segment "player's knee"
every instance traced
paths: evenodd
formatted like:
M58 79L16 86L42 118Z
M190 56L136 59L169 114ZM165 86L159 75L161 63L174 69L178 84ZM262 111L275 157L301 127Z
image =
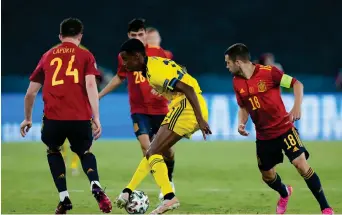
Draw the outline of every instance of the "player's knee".
M47 150L47 154L55 154L60 153L61 149L61 147L49 147Z
M304 153L302 154L298 157L293 160L292 163L300 174L302 175L306 173L310 168L309 164L308 164L305 156Z
M145 158L149 159L149 157L153 156L151 155L159 154L163 154L159 152L159 151L152 147L150 147L147 151L145 156L147 157Z
M140 143L141 147L142 150L145 155L146 153L146 152L148 149L150 145L150 143L149 136L146 134L142 134L138 136L138 139Z
M262 177L262 178L265 182L274 180L274 179L276 175L275 169L273 167L272 169L265 171L261 171Z
M76 154L77 154L81 161L84 157L85 156L93 153L88 150L71 150Z
M167 150L163 153L163 157L166 159L170 160L174 160L174 152L173 148L171 148Z

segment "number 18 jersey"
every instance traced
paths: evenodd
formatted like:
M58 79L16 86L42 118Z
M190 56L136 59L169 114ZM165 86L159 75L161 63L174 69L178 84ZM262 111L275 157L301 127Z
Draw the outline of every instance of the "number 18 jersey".
M85 75L94 75L98 77L100 74L97 69L94 56L88 51L79 47L72 43L65 42L52 48L43 55L36 68L30 77L30 81L41 83L43 86L44 114L47 119L58 120L87 120L91 119L92 115L91 107L88 98L85 83Z
M173 61L168 59L157 57L148 57L147 68L147 77L150 85L159 93L169 100L171 100L170 106L174 105L178 103L185 98L185 94L178 92L174 92L174 88L177 82L181 81L192 87L195 91L196 94L201 94L201 90L197 80L187 73L187 71Z

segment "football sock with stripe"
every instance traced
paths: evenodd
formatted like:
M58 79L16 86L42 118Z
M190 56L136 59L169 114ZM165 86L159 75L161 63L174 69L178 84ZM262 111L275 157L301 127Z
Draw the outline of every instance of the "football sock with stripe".
M162 194L164 195L164 199L172 199L174 196L173 192L172 187L169 181L168 172L166 165L162 156L158 154L155 154L150 157L149 157L148 161L151 169L151 171L156 182L161 189Z
M281 178L276 172L276 175L274 179L270 181L267 181L263 179L266 184L271 188L279 193L282 198L286 198L288 195L287 187L282 183Z
M167 167L168 173L168 177L170 182L172 182L173 175L175 163L176 162L172 159L168 159L164 158L165 163Z
M51 173L55 183L58 192L62 192L67 190L66 179L66 170L64 161L61 153L59 152L54 152L48 151L47 157L50 168Z
M90 182L95 181L99 181L99 177L97 169L97 164L96 157L90 152L86 152L85 154L79 155L82 166L84 172L87 176Z
M65 198L65 197L69 197L69 195L68 191L63 191L59 193L60 201L61 202L63 202Z
M302 175L308 187L311 191L320 205L321 210L325 209L330 207L325 196L320 180L317 174L310 168L307 173Z
M140 163L132 178L130 182L126 187L127 188L131 191L134 191L136 188L141 182L148 174L150 171L150 167L147 159L145 158L147 157L143 157L143 158ZM126 189L122 192L126 192L127 191Z

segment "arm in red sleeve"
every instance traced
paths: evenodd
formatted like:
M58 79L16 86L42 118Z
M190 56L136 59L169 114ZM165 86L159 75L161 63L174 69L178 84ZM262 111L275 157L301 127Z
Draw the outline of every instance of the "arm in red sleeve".
M275 86L279 86L279 85L286 88L292 88L293 86L296 81L296 79L284 73L275 67L272 67L271 72L273 82L277 85Z
M44 55L40 60L37 66L29 78L30 81L40 83L42 85L43 85L45 76L43 68L44 60Z
M118 63L117 74L120 78L121 79L123 80L126 79L127 75L127 72L123 66L123 61L120 55L118 55Z

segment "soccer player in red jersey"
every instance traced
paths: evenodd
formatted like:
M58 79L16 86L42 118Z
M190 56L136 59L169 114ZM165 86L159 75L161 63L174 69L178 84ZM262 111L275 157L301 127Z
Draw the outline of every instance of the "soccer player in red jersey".
M47 146L47 157L53 179L59 193L60 201L55 212L57 214L63 214L72 209L72 204L67 189L65 164L60 149L67 137L70 143L71 150L79 156L83 169L89 180L92 193L97 201L101 210L106 213L110 212L112 208L111 202L101 187L97 167L96 158L90 151L93 139L93 132L95 140L99 138L101 134L101 126L99 116L99 105L96 78L99 74L94 57L89 51L80 48L79 45L83 35L83 25L80 20L73 18L69 18L62 21L60 28L60 39L62 43L46 52L40 60L38 65L30 77L30 83L25 98L25 118L21 125L21 135L24 137L32 125L32 111L35 98L41 87L43 86L44 113L41 139Z
M149 48L163 49L160 46L162 40L159 32L156 28L150 27L149 26L146 30L147 35L147 39L146 40ZM173 58L173 55L171 51L167 50L163 50L163 51L165 54L166 58L171 59Z
M168 111L168 101L163 97L156 93L148 83L145 77L143 76L141 71L128 72L123 65L123 61L120 55L118 57L118 68L117 73L110 82L99 94L99 98L101 98L119 86L126 79L128 83L128 88L131 116L133 122L133 126L135 134L140 143L144 157L153 137L157 132ZM128 37L138 39L145 45L147 54L149 56L156 56L165 58L167 57L164 50L160 47L151 47L146 44L146 32L145 21L142 19L133 19L128 26ZM174 185L172 182L172 176L174 168L174 151L171 149L164 154L164 159L168 169L168 174L170 182L174 189ZM162 201L163 195L161 193L159 196Z
M238 43L233 45L226 50L225 55L226 66L234 76L233 85L239 107L239 121L238 132L245 137L248 134L245 128L249 114L255 126L257 138L256 143L257 159L262 178L266 184L280 194L280 198L277 204L276 210L277 214L284 214L287 208L289 198L291 195L293 188L282 183L280 176L276 173L275 166L283 161L282 150L304 179L308 187L318 201L323 214L333 214L333 210L329 205L324 194L319 177L308 164L307 160L309 155L300 138L296 128L294 127L293 122L300 119L301 115L301 105L303 97L303 84L294 78L285 74L275 67L271 66L264 66L257 64L253 64L250 60L250 54L248 48L243 44ZM280 86L288 88L293 87L295 100L294 105L291 111L287 113L281 97Z

